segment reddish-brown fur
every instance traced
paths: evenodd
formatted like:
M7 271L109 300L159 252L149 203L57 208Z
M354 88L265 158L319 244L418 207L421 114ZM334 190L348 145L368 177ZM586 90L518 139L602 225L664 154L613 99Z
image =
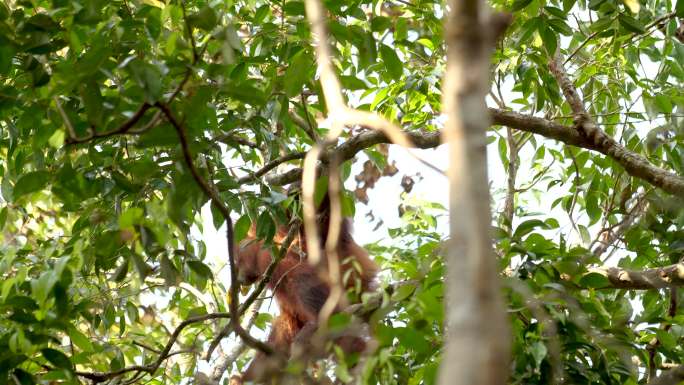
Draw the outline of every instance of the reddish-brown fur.
M310 334L310 330L315 328L319 312L324 304L330 292L330 286L317 270L305 260L306 246L303 241L304 237L300 237L300 241L292 245L283 259L276 267L271 277L268 287L273 291L280 310L279 316L273 321L268 339L268 343L284 356L288 358L293 341L301 341L302 328L308 330L302 334ZM357 294L372 290L378 267L370 258L367 252L353 241L349 219L343 221L337 249L341 265L341 278L346 289L355 289ZM253 227L237 254L237 265L240 284L252 284L263 276L272 259L271 251L263 247L263 241L257 241ZM243 375L242 380L255 381L259 380L268 363L263 353L258 353ZM343 337L336 342L347 352L362 352L365 348L365 343L361 338ZM281 227L273 240L277 245L286 237L287 228ZM327 219L319 223L323 241L327 235ZM353 302L358 301L359 295L351 297Z

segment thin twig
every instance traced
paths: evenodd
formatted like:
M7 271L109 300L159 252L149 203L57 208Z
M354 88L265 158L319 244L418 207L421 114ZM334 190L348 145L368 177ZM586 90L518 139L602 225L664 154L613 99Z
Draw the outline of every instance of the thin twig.
M110 372L90 372L76 371L75 374L81 377L89 379L94 383L100 383L123 375L130 372L142 372L152 375L170 355L170 351L184 329L192 324L214 319L227 318L232 318L229 313L222 312L218 313L211 313L190 318L182 322L175 329L171 335L165 346L161 351L156 361L148 365L135 365L126 367Z
M181 6L182 16L184 20L187 33L190 41L193 54L193 62L196 62L199 56L197 50L195 41L192 30L192 26L191 26L188 18L187 18L185 6L185 1L181 1Z
M78 137L74 131L66 115L62 109L57 97L53 97L60 111L60 114L65 114L62 116L69 131L69 137L64 141L68 144L74 144L87 142L93 139L105 138L117 135L128 133L138 122L152 106L147 103L143 103L135 113L127 120L118 127L107 131L99 132L89 129L87 135L83 137Z
M264 175L273 169L286 162L294 160L303 159L307 153L301 152L295 152L283 156L267 163L260 169L255 172L243 177L239 178L237 181L238 184L243 184L251 182L256 181Z

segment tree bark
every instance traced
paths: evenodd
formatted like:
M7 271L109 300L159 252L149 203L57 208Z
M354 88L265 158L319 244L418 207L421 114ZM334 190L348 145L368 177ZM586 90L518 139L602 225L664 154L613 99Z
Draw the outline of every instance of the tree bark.
M606 277L610 283L605 288L625 289L636 290L649 290L684 286L684 263L678 263L671 265L657 268L642 270L628 270L616 267L597 267L588 269L590 273L597 273Z
M450 238L448 242L445 317L445 352L439 377L440 385L505 384L509 374L510 333L493 251L490 232L491 225L490 200L487 175L486 132L490 122L485 100L489 87L490 55L498 34L506 25L502 18L489 18L483 0L451 0L448 4L450 11L446 18L447 62L442 93L442 106L447 118L444 130L444 140L449 144L450 158L449 176L450 186Z

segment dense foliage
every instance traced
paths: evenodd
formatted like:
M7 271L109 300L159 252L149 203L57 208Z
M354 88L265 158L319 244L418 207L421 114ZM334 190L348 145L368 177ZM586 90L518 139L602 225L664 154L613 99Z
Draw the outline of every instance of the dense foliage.
M217 275L225 265L226 242L208 244L198 229L210 223L220 229L227 221L209 201L188 167L186 155L217 192L234 219L235 242L256 222L258 235L268 240L298 207L285 186L298 180L300 159L329 130L310 30L303 1L9 0L0 4L0 383L184 383L206 379L229 347L240 343L234 336L205 363L207 348L227 323L229 282ZM639 286L613 280L606 263L642 273L678 262L684 255L683 196L662 187L588 140L568 144L536 134L535 128L521 123L491 127L489 168L505 170L507 177L492 179L495 247L509 308L513 346L510 383L638 384L684 361L684 323L678 274L659 274L668 281ZM568 61L562 62L596 125L632 154L641 154L655 167L684 175L684 0L495 1L490 5L515 17L493 53L491 106L535 116L552 126L572 130L574 116L549 65L557 49ZM380 113L421 138L440 130L441 84L445 55L443 28L444 4L428 0L394 1L324 1L336 69L351 106ZM353 370L353 360L324 361L330 375L343 382L394 384L435 383L442 344L444 264L436 216L444 214L442 206L408 199L401 208L403 226L376 230L391 241L367 246L383 268L382 287L392 286L369 321L378 347ZM388 163L387 151L371 146L385 140L360 143L346 153L341 175L348 179L356 152L370 159L361 178L373 183ZM248 350L228 364L227 375L239 371L254 351ZM269 329L270 313L258 314L251 332ZM365 133L364 127L348 127L339 144ZM343 205L346 215L354 214L354 194L345 191ZM335 316L330 322L341 328L349 320ZM435 148L435 140L420 145Z

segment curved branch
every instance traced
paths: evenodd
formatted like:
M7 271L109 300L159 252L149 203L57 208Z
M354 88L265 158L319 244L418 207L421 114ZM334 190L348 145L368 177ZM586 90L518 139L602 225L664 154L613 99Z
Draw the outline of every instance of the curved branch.
M592 150L599 151L599 147L595 146L570 126L566 126L549 120L519 113L493 108L488 108L493 124L505 126L522 131L529 132L560 141L567 144ZM338 147L325 153L320 157L325 161L331 152L338 152L342 160L349 160L359 152L374 145L384 143L392 143L382 131L367 131L350 138ZM416 148L427 149L436 147L443 143L439 132L404 131L404 134ZM272 185L285 185L301 179L301 169L294 169L283 173L270 176L266 178L266 182Z
M581 97L563 67L560 53L556 53L549 64L549 69L556 79L565 97L573 112L576 131L580 133L586 142L595 146L598 151L610 157L622 166L630 175L644 180L665 191L678 196L684 196L684 178L669 171L660 168L652 164L643 156L624 147L598 127L584 107Z
M610 285L603 288L642 290L648 290L684 286L684 263L679 263L663 267L643 270L629 270L616 267L600 267L590 268L588 272L601 274L609 280Z
M237 181L238 184L243 184L256 181L260 179L264 175L273 169L282 164L289 161L302 159L306 156L306 152L295 152L283 156L267 163L259 170L246 176L239 178Z
M600 151L599 147L588 140L572 127L563 125L550 120L520 113L493 108L489 108L489 112L493 124L509 127L517 130L529 132L560 141L566 144L595 151Z
M152 106L147 103L143 103L135 113L118 127L107 131L97 132L89 129L85 137L78 137L75 132L72 126L58 101L57 96L54 99L60 113L65 124L68 128L69 134L65 141L67 145L87 142L93 139L104 138L127 133L131 130Z
M393 143L383 131L373 131L367 131L352 137L337 147L322 153L321 158L322 163L326 163L333 154L337 154L341 162L352 158L359 152L374 145L384 143ZM423 149L434 148L441 144L440 132L411 132L405 131L404 134L412 143L415 147ZM278 186L286 185L301 180L302 172L302 168L296 168L283 173L270 176L266 178L266 182L271 185Z

